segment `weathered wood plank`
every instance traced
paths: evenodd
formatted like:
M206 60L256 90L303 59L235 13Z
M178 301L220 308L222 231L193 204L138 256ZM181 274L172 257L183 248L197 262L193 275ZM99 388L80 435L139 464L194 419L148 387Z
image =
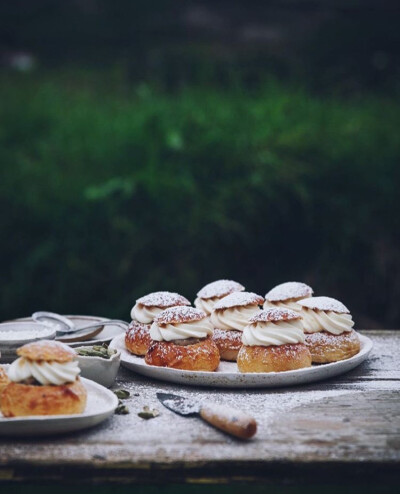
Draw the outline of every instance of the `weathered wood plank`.
M370 360L346 375L323 382L305 386L275 390L247 390L197 389L152 381L125 370L121 371L116 386L126 388L140 395L131 397L127 403L131 411L130 415L116 416L95 429L56 438L20 440L2 439L0 446L0 480L69 480L79 472L90 482L134 482L155 481L155 471L158 481L187 482L208 479L218 482L237 481L256 481L309 482L310 474L314 482L343 480L347 476L357 482L363 477L363 481L389 482L400 477L400 383L398 367L398 353L400 349L400 332L368 332L375 342ZM244 443L227 436L196 419L180 417L165 409L158 403L155 394L160 389L177 392L190 397L223 403L248 410L253 413L259 423L259 431L254 440ZM136 414L144 405L156 406L162 414L155 419L146 422Z

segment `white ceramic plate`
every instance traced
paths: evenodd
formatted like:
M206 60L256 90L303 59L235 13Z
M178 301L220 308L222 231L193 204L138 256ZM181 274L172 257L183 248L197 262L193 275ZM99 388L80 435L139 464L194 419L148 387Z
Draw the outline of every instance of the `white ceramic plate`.
M72 342L67 344L72 347L77 347L81 346L94 345L110 342L113 338L122 333L126 334L125 331L121 326L117 325L107 325L109 326L104 326L103 330L97 335L94 338L83 341ZM75 323L76 327L82 327L98 322L100 323L111 319L101 317L91 316L69 315L64 316L70 319ZM25 318L23 319L18 319L18 321L32 321L32 318Z
M8 418L4 418L0 411L0 436L41 436L54 434L71 432L95 426L105 420L113 414L118 404L118 400L115 394L109 390L98 384L85 378L80 379L85 386L87 391L87 403L85 411L81 414L73 415L43 416L39 416Z
M360 335L361 349L359 353L350 359L333 363L314 366L293 371L264 373L250 373L244 374L239 372L236 363L222 361L216 372L187 371L147 365L143 358L134 356L127 351L124 344L124 335L120 335L112 340L110 347L121 351L121 364L125 367L142 375L164 381L195 386L205 386L227 388L270 388L297 385L323 380L342 374L356 367L367 358L372 348L372 341L364 335Z

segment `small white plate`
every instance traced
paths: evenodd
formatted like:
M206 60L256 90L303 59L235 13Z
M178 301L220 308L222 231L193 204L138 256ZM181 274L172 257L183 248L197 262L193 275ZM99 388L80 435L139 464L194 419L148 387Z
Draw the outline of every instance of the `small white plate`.
M102 386L85 378L80 378L87 391L87 403L85 411L81 414L72 415L36 416L26 417L4 418L0 412L0 436L42 436L76 431L94 426L102 422L112 415L118 405L118 399L114 393Z
M216 372L188 371L147 365L143 358L134 356L126 350L124 342L124 335L120 335L112 340L110 347L121 351L121 364L125 367L142 375L164 381L195 386L205 386L225 388L270 388L305 384L330 378L347 372L357 366L367 358L372 348L372 342L368 337L359 334L361 349L359 353L350 359L328 364L317 365L307 368L283 372L259 373L239 373L236 362L221 362Z
M84 341L80 341L68 343L66 342L69 346L74 347L85 346L90 345L96 345L109 342L115 337L123 332L125 335L125 330L121 326L117 325L108 325L104 326L103 330L93 338ZM66 315L67 318L73 321L77 328L82 327L99 322L99 323L111 320L108 318L98 317L94 316ZM18 321L32 321L32 318L24 318L22 319L18 319ZM60 341L62 340L57 338L55 339Z

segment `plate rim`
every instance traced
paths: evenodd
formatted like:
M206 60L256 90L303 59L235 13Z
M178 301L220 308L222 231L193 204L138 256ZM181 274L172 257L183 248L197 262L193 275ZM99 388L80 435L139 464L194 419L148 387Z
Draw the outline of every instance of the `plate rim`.
M279 372L255 373L226 372L222 371L213 372L207 371L192 371L162 367L151 366L144 364L125 360L125 352L121 350L121 365L132 371L150 378L171 383L185 384L191 386L229 388L233 389L241 387L264 388L295 386L323 380L343 374L355 368L367 359L373 347L373 341L366 335L357 332L360 338L362 346L360 352L348 359L325 364L314 365L310 367L295 370ZM122 350L120 346L123 335L118 335L110 342L110 347ZM213 377L223 377L227 378L227 383L211 382ZM142 357L130 356L140 362L144 362ZM156 371L157 376L148 374ZM207 382L200 382L202 377ZM292 380L294 382L286 382Z

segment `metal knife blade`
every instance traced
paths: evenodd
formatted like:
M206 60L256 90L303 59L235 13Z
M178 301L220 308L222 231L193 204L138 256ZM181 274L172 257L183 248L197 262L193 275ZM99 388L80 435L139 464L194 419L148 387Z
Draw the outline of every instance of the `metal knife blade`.
M194 402L188 399L178 395L168 393L164 393L158 392L156 395L159 400L165 407L174 412L180 415L184 416L188 416L200 413L200 404Z

